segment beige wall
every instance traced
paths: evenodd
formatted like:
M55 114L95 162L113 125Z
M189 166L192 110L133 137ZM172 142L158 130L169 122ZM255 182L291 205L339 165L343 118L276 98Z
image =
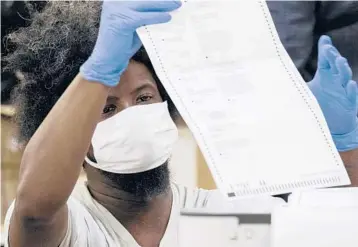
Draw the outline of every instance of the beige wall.
M196 155L197 161L196 159L197 173L197 185L199 188L208 189L215 189L217 188L210 171L201 152L199 148L197 146L196 151Z
M181 127L183 128L179 128L179 139L174 148L172 157L170 163L170 168L172 176L172 180L175 182L192 188L197 186L197 178L196 155L196 143L193 138L190 131L185 127Z
M14 131L13 124L11 118L2 116L1 119L1 223L3 223L3 219L5 215L7 209L14 197L18 180L18 173L21 156L22 152L16 149L16 144L13 140L13 135Z
M179 130L179 134L180 138L174 150L173 155L171 162L171 169L173 177L173 180L180 184L190 187L198 187L206 189L215 189L216 187L215 183L210 172L202 154L193 137L189 129L184 127Z

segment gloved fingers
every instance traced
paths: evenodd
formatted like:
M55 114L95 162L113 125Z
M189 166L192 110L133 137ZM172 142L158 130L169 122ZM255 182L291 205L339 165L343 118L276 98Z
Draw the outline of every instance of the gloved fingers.
M329 63L325 56L323 51L323 47L326 45L332 45L332 42L330 37L326 35L322 35L319 40L318 43L318 63L317 65L318 69L329 69Z
M170 0L164 1L156 1L151 0L147 1L134 1L132 6L131 7L132 9L137 11L140 12L167 12L172 11L178 8L182 5L181 1L174 1Z
M352 71L350 67L346 58L342 57L338 57L336 60L336 65L341 83L343 87L346 87L348 83L348 82L352 80Z
M341 56L340 55L337 49L332 45L324 45L322 49L324 55L329 64L329 69L330 69L332 74L338 74L338 70L336 64L336 59Z
M348 82L346 88L345 88L347 96L350 101L351 102L358 105L358 84L354 81L352 80Z
M155 24L165 23L171 20L171 16L169 13L165 12L143 12L141 13L140 14L140 20L136 23L138 27L146 25L150 25Z

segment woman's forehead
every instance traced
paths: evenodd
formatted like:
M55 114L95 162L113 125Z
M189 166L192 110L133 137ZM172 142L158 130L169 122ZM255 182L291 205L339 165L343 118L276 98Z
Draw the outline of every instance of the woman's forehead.
M128 65L126 69L123 73L121 77L122 78L127 78L136 77L145 78L152 77L151 73L147 67L143 64L142 63L131 60Z
M152 75L148 69L142 63L134 62L130 62L125 72L121 75L120 81L116 87L110 89L109 96L116 97L120 95L124 95L133 94L139 91L146 89L158 91L156 83Z

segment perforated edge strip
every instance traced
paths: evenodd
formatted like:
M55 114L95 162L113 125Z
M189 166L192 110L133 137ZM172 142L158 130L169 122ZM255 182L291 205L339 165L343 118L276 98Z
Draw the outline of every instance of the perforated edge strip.
M295 87L310 110L320 128L326 142L338 167L339 163L332 146L331 145L318 117L308 101L310 101L309 94L306 87L302 87L298 81L299 79L297 74L292 74L287 67L284 61L272 28L268 19L268 15L266 12L262 1L258 1L262 10L274 44L277 56L280 60L283 67L289 76ZM289 183L272 185L264 187L252 189L247 189L237 190L226 194L230 197L250 195L265 194L271 192L280 191L293 188L303 188L318 185L322 185L340 182L340 176L334 176L329 178L321 178L313 180L309 180ZM150 32L148 28L144 27L147 33L160 65L161 69L177 99L181 102L186 114L190 119L200 136L204 136L190 114L186 106L183 102L172 82L169 77ZM212 166L215 170L218 179L223 183L223 179L217 167L209 148L204 138L202 138L203 146L200 148L204 148L210 160ZM188 2L188 0L184 0L184 4Z

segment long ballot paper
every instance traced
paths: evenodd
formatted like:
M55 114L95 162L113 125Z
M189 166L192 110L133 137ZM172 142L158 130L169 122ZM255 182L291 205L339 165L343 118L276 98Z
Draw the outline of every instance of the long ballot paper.
M190 0L184 1L180 9L172 13L172 19L169 23L143 27L137 31L149 55L157 74L183 118L192 132L207 162L218 188L230 198L267 194L277 194L290 192L295 190L345 185L350 183L348 176L330 135L328 128L318 104L292 62L280 41L265 1L248 0L244 1L215 1Z

